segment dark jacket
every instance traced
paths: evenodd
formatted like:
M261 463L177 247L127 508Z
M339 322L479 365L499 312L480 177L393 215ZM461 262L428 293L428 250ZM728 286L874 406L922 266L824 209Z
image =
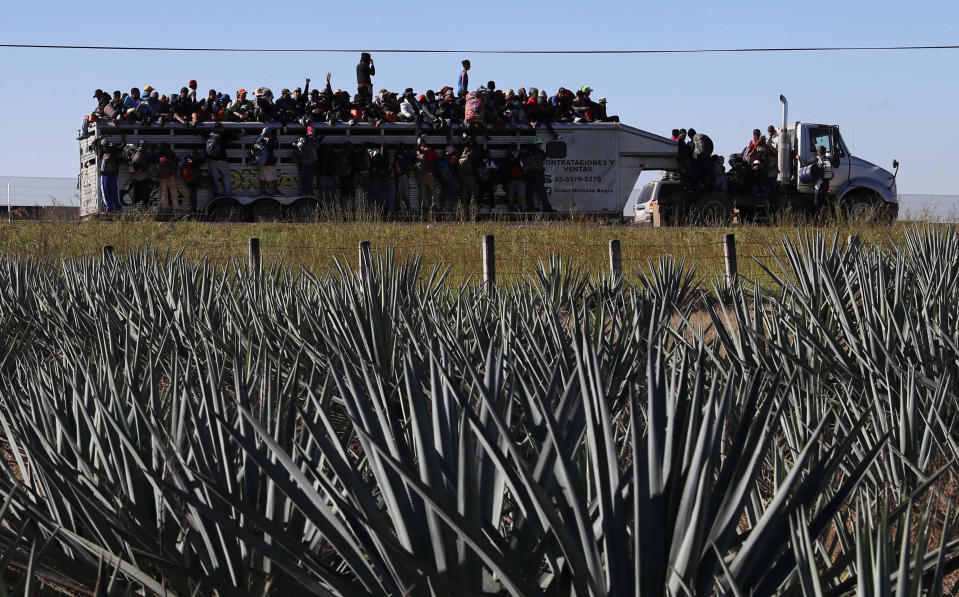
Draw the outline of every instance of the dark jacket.
M375 66L368 62L361 61L356 68L357 85L372 85L371 76L375 76Z

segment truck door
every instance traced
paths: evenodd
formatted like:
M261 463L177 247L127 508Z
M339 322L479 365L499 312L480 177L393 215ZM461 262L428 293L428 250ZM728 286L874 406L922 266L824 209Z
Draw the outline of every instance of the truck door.
M839 166L833 169L834 175L830 183L830 190L838 189L848 181L850 162L850 155L844 143L837 127L833 125L807 124L801 124L799 157L802 165L809 163L816 155L820 146L824 146L829 154L839 158ZM808 193L813 193L813 185L804 185L797 185L799 192Z

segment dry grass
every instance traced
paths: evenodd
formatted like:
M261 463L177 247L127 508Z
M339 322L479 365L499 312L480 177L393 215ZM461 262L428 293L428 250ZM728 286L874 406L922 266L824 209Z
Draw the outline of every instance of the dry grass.
M706 279L721 275L724 270L722 238L725 233L735 233L741 276L762 278L763 273L754 258L772 266L781 250L781 239L818 230L830 234L838 232L842 240L855 233L865 244L889 244L901 240L909 224L881 225L846 223L829 228L798 225L655 229L587 220L558 222L536 221L519 222L469 221L434 223L346 222L219 224L195 222L158 222L136 219L112 222L24 222L0 223L0 251L44 259L57 259L101 254L103 245L113 245L119 253L150 248L162 252L182 252L190 259L208 258L217 264L233 259L245 259L249 237L260 238L263 263L280 262L294 268L304 267L320 274L330 270L335 259L355 263L359 241L370 240L374 252L393 248L398 259L421 254L425 265L442 264L451 266L453 282L482 277L481 244L483 235L495 234L498 277L504 281L526 272L551 253L558 253L595 273L608 271L608 240L617 239L621 241L624 273L639 268L663 254L685 259L697 265Z

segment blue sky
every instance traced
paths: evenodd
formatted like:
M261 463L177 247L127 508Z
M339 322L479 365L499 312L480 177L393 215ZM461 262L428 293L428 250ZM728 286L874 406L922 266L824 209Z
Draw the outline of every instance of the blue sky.
M0 28L3 42L165 46L492 49L602 49L934 44L958 44L959 2L848 1L827 3L740 2L469 2L398 3L372 2L230 2L124 3L106 11L89 2L7 2ZM531 86L550 89L588 84L609 99L609 110L633 126L666 135L672 127L693 127L712 136L721 155L741 150L752 129L779 122L779 93L789 97L792 120L839 124L854 154L888 168L893 157L899 160L901 193L959 194L952 134L959 124L956 110L958 49L943 51L767 54L571 56L376 54L375 87L423 89L455 84L461 57L473 60L472 83L494 79L500 88ZM0 105L7 141L0 146L0 174L24 176L76 176L78 147L74 139L81 116L92 108L94 88L127 90L149 84L168 94L195 77L202 93L211 87L232 93L239 87L295 87L307 75L319 84L330 70L334 86L353 87L357 54L213 54L1 49Z

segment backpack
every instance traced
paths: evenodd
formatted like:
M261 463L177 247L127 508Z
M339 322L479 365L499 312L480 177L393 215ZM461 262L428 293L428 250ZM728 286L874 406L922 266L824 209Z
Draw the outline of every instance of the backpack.
M433 167L432 163L428 159L428 152L423 152L417 155L416 166L416 170L418 174L427 174L433 172Z
M188 183L195 181L198 177L198 173L191 162L187 160L180 169L180 175L183 180Z
M137 148L132 155L130 162L131 167L134 172L146 169L148 165L148 157L144 149Z
M171 158L171 156L161 155L158 160L157 165L157 175L163 178L167 178L171 177L175 174L176 170L175 158Z
M119 170L115 156L108 152L105 152L101 158L99 170L100 174L116 174Z
M257 140L251 148L250 153L256 165L261 166L265 165L269 158L268 142L266 138L262 137L257 139Z
M317 154L315 144L313 141L304 137L300 137L294 146L299 162L305 164L315 163L317 160Z
M486 160L481 160L477 169L477 174L478 178L482 181L489 181L491 172Z
M207 157L217 159L222 150L222 144L218 133L211 133L207 140L205 149Z

